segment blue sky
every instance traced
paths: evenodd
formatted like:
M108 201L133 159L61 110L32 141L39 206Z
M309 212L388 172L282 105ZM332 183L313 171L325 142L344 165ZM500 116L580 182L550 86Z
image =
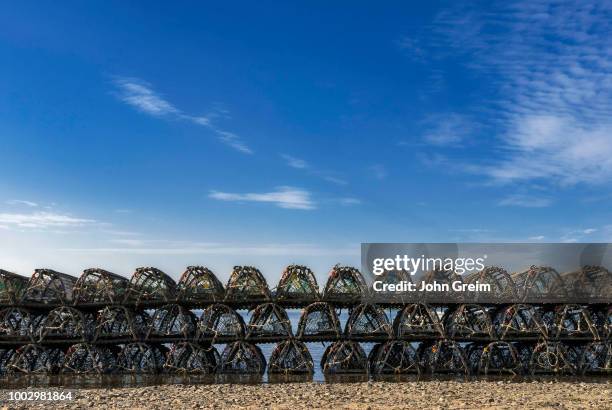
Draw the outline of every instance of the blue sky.
M255 264L273 283L286 263L309 264L321 279L335 262L359 264L359 242L496 241L577 242L612 241L612 46L610 5L603 2L546 2L486 3L430 2L426 5L309 2L308 6L272 3L127 2L24 2L0 5L0 260L3 268L27 274L36 267L50 267L75 274L92 265L127 274L140 265L156 265L176 277L187 264L206 264L225 279L234 264Z

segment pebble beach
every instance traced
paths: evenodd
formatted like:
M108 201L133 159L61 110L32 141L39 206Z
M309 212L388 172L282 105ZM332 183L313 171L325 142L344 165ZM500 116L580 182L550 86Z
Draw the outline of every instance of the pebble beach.
M612 408L612 380L597 383L552 381L546 382L469 381L428 381L396 383L384 382L337 383L295 383L261 384L166 385L138 387L85 389L75 390L74 400L64 402L7 402L7 390L1 390L0 408L54 408L155 409L217 409L240 408L303 409L323 408L350 409L426 408L439 409L449 408L526 409L555 408Z

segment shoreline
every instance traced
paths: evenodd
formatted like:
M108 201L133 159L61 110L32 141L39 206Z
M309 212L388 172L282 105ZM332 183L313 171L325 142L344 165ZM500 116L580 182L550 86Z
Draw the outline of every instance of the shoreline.
M98 408L124 408L143 409L182 408L275 408L297 409L320 408L370 409L397 408L518 408L612 408L612 379L598 383L555 381L542 382L490 381L449 381L439 380L395 383L390 382L242 384L184 385L164 385L140 387L100 388L74 390L75 396L72 401L58 402L7 402L8 389L0 389L0 408ZM42 390L30 388L22 390Z

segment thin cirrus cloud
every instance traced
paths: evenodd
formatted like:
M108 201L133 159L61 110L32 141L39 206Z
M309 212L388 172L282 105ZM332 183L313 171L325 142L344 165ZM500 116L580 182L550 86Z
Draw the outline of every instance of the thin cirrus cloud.
M310 192L297 188L284 186L278 187L275 191L260 193L233 193L218 191L211 191L209 197L216 200L234 202L252 202L271 203L278 207L286 209L311 210L316 208L316 203L312 200Z
M461 56L466 62L466 66L480 76L491 76L498 91L486 104L494 120L482 122L497 133L492 147L498 155L495 166L466 167L466 171L484 174L496 182L505 183L540 180L567 186L583 183L596 184L607 184L612 178L612 69L609 62L612 58L612 37L608 35L612 28L611 10L607 7L592 7L584 3L565 2L554 5L544 0L531 0L510 3L502 2L490 3L485 9L468 6L460 6L440 13L426 39L439 56ZM434 133L429 138L433 143L451 141L456 137Z
M498 206L511 206L529 208L542 208L550 206L553 202L548 198L525 195L515 194L517 195L511 195L504 198L498 202Z
M285 160L286 165L292 168L303 170L307 171L310 175L316 176L328 182L338 185L346 185L349 183L347 181L341 178L334 176L332 172L323 171L313 168L310 163L303 159L287 154L280 154L281 158Z
M96 220L74 217L69 215L50 212L35 212L31 213L0 213L0 224L7 229L37 229L56 228L60 227L64 228L77 227L96 223Z
M4 202L8 205L14 205L18 206L21 205L29 207L39 207L38 203L31 201L26 200L12 199L13 200L8 200Z
M155 91L149 83L136 78L118 77L114 79L114 84L117 89L117 97L123 102L135 108L139 111L152 116L160 118L169 117L191 122L196 125L206 127L216 134L219 141L244 154L253 154L252 149L237 134L221 129L214 125L213 118L219 116L215 113L204 116L195 116L187 114L165 99Z

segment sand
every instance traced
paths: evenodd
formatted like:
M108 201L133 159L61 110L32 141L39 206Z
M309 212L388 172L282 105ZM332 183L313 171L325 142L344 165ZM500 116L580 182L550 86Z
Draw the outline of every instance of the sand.
M493 409L534 408L612 408L612 379L602 383L574 382L507 382L473 381L469 382L447 381L427 381L398 383L374 382L326 384L316 383L295 383L250 385L232 384L210 385L168 385L128 388L96 389L76 390L76 398L70 402L40 403L7 403L7 390L0 390L0 408L103 408L107 409L124 408L140 409L229 408L271 408L294 409L330 408L367 409L406 408L489 408Z

